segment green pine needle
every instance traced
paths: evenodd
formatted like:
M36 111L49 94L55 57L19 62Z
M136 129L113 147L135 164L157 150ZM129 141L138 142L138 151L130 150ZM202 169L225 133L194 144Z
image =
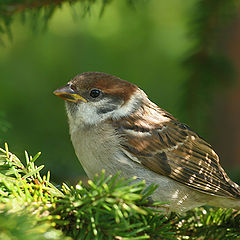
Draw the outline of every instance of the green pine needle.
M27 237L23 239L67 239L63 235L82 240L89 239L119 239L123 240L160 239L240 239L240 212L230 209L198 208L180 216L173 214L166 216L159 208L163 207L163 203L149 201L157 186L146 186L144 181L136 181L136 178L125 180L118 175L112 176L106 176L104 171L93 179L88 181L88 186L84 186L81 181L74 187L63 184L61 191L50 182L50 171L43 177L40 172L43 167L34 165L40 153L32 157L25 153L26 166L13 154L9 150L6 143L5 149L1 149L0 160L0 239L12 239L16 236L21 240L23 235ZM43 235L44 231L48 235Z

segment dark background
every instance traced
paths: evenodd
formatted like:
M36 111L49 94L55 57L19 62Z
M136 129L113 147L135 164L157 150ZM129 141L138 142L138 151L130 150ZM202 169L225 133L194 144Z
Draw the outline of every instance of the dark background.
M240 58L240 22L237 14L218 30L218 34L212 51L218 52L220 48L222 52L221 57L216 57L216 63L220 59L224 59L227 63L212 66L208 61L208 55L200 56L191 60L192 49L203 39L190 35L194 28L193 16L196 9L196 1L182 1L178 0L166 1L153 0L149 1L139 1L134 7L123 1L114 1L106 7L103 14L100 18L101 3L91 5L91 12L82 16L84 11L78 5L71 7L67 4L56 10L45 31L28 19L23 26L20 14L16 16L11 26L13 36L12 41L6 33L0 36L5 46L0 46L0 111L2 116L10 125L7 131L0 130L0 143L2 147L4 142L8 143L11 151L23 159L25 149L33 156L40 150L42 155L36 164L45 164L45 171L50 170L54 181L58 183L65 181L72 183L84 177L84 173L75 155L68 133L68 126L63 101L52 94L53 90L63 85L77 74L87 71L97 71L106 72L135 83L146 92L151 100L171 113L181 121L186 123L213 145L220 156L222 164L232 178L240 182L239 176L240 170L240 87L239 80ZM228 74L224 75L224 83L220 81L222 66L230 65ZM211 32L203 33L211 39ZM210 89L209 85L210 81L215 82ZM193 70L199 62L198 71ZM197 85L194 79L200 79Z

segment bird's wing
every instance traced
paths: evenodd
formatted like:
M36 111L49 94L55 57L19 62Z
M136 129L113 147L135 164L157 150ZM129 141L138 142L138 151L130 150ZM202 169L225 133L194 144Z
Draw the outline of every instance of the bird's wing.
M229 178L219 163L219 158L210 145L194 132L185 125L170 117L166 123L157 125L155 121L155 127L151 129L147 128L147 125L142 124L142 126L138 120L138 125L131 123L129 125L129 121L122 121L118 130L122 135L124 140L122 143L125 153L129 158L141 164L155 172L173 179L190 187L209 194L234 198L240 198L240 187L229 179Z

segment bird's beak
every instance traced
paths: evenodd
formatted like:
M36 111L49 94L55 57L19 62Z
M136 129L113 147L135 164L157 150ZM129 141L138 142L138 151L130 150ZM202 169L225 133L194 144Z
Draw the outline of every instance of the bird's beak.
M69 86L66 85L66 86L56 89L53 93L57 96L58 96L64 99L64 100L77 103L79 100L85 102L86 104L87 100L81 96L76 92Z

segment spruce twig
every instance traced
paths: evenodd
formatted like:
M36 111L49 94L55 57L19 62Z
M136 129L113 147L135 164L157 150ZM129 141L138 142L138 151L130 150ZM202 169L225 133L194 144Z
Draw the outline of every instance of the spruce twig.
M152 185L147 187L143 181L138 182L134 179L124 179L119 177L119 175L111 176L105 176L104 172L88 182L88 186L84 186L80 181L75 187L70 187L65 184L62 185L62 190L57 189L50 181L50 172L45 177L40 174L40 168L35 163L40 154L31 157L26 153L26 164L24 164L13 154L9 150L6 143L5 149L0 149L0 238L3 236L16 236L20 239L26 235L26 239L45 239L41 231L50 232L57 237L53 239L66 239L63 234L67 235L73 239L122 239L120 240L152 239L240 239L240 212L230 209L200 208L187 212L185 215L180 216L173 214L167 216L159 209L154 207L161 207L163 203L157 202L153 202L149 199L157 186ZM7 233L9 235L1 235ZM15 226L18 226L17 231Z

